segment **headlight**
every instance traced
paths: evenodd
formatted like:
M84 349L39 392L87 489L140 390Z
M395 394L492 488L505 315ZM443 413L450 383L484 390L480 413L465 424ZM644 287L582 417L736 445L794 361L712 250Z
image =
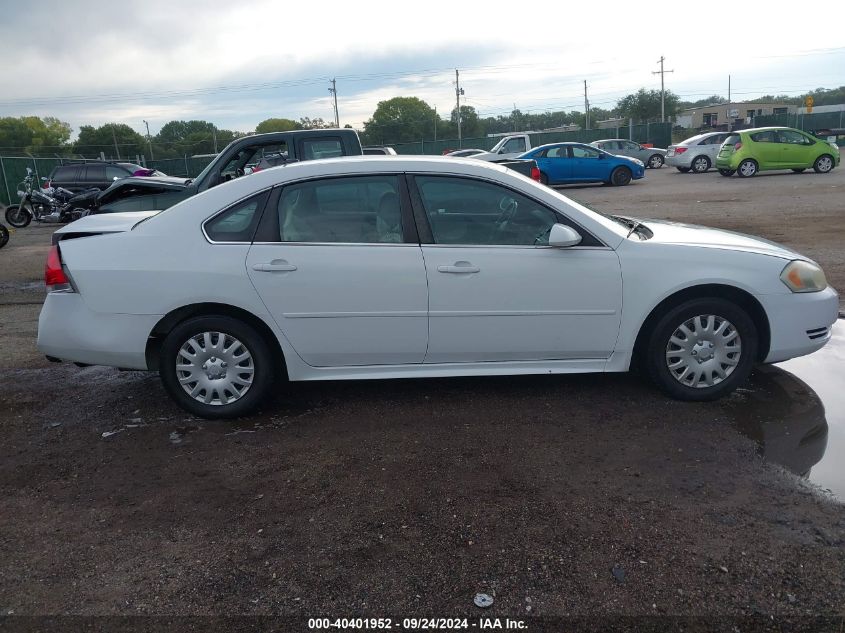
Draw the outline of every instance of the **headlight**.
M635 164L642 167L643 165L644 167L644 162L638 159L633 159Z
M779 276L781 280L792 292L800 293L809 292L815 292L823 290L827 287L827 283L824 273L821 268L809 262L799 260L795 260L788 263Z

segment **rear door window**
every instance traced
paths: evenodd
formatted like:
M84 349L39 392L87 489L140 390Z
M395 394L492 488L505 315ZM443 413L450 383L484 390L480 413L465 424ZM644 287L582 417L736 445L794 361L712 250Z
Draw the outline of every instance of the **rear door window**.
M751 134L750 137L754 142L761 143L773 143L777 142L776 133L772 130L763 131Z
M304 139L301 144L301 160L309 160L339 157L344 155L341 139L336 137L324 138Z
M75 166L61 166L57 168L52 178L52 180L60 182L75 182L77 179L78 166L74 165Z
M84 169L85 174L84 181L88 183L101 183L106 180L105 173L105 165L86 165Z

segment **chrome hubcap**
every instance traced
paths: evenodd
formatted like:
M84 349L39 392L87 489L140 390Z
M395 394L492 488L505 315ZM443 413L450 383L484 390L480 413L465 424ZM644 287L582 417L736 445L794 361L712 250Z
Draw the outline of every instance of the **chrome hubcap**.
M824 172L826 172L830 170L832 166L832 162L830 158L826 157L820 159L818 163L819 169Z
M679 383L696 388L707 388L718 384L732 374L739 362L741 355L741 339L737 330L729 321L717 315L699 315L682 323L672 334L666 347L666 365L669 371Z
M650 166L654 168L659 167L662 163L662 159L658 156L653 156L650 160Z
M754 164L750 162L745 162L740 166L740 170L743 175L747 176L751 176L756 172L756 168Z
M219 332L203 332L192 337L183 344L176 356L176 370L179 383L187 394L199 402L216 406L230 404L244 396L251 386L255 370L252 354L239 340L228 334Z

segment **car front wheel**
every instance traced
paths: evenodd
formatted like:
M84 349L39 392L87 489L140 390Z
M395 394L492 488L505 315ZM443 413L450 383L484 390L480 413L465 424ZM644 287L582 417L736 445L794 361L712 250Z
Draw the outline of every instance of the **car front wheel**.
M623 186L629 184L632 178L632 174L631 170L625 167L618 167L611 173L611 184L615 186Z
M259 406L268 394L273 380L273 363L267 344L255 329L242 321L226 316L202 316L188 319L175 327L166 337L162 345L159 368L162 381L170 396L184 409L195 415L206 418L233 418L249 414Z
M817 173L828 173L833 169L834 165L833 159L828 155L822 155L816 159L813 168Z
M677 399L696 401L714 400L727 394L743 383L752 369L757 353L757 332L753 321L744 309L737 305L720 298L703 298L688 301L668 311L658 322L651 332L647 349L648 371L653 381L665 392Z

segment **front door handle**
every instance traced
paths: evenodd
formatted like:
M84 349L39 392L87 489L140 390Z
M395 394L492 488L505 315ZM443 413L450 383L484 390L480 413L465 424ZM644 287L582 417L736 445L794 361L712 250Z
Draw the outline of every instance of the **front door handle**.
M296 266L288 263L285 259L277 259L267 263L257 263L252 266L252 270L263 272L288 272L297 270Z
M476 273L480 272L480 268L471 264L469 261L459 261L452 265L444 265L438 266L438 271L442 273L464 274L469 273Z

